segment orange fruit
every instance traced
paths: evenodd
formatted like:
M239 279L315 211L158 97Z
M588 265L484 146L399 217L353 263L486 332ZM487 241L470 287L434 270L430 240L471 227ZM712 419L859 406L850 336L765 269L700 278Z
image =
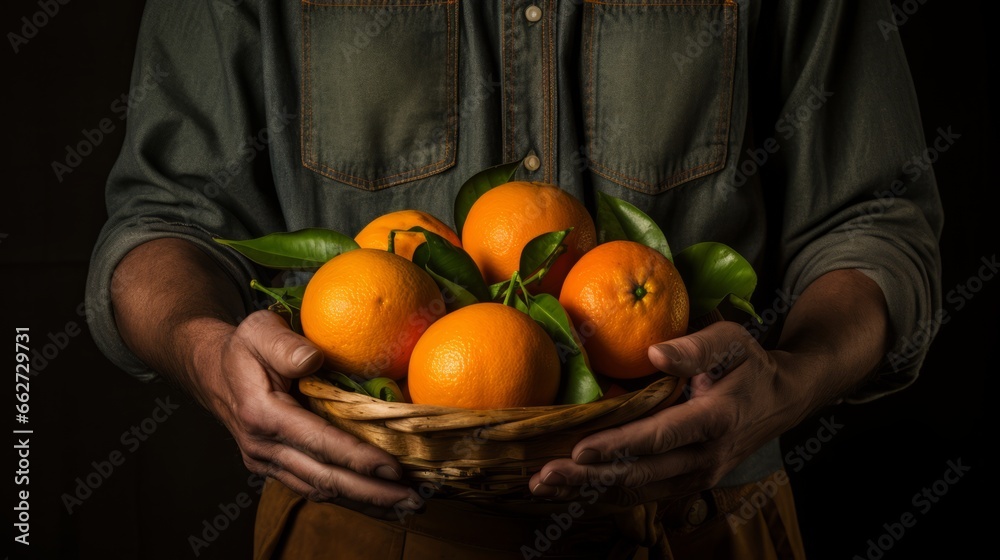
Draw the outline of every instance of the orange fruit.
M574 263L597 243L594 223L583 204L571 195L555 186L542 183L510 182L487 191L472 205L463 228L462 237L464 248L478 265L487 282L491 284L509 279L514 271L518 270L522 250L529 241L544 233L574 228L564 241L567 251L555 261L544 279L534 290L558 296L563 280Z
M457 247L462 246L458 236L450 227L429 213L417 210L402 210L389 213L376 218L363 228L355 237L355 241L363 248L387 250L389 233L393 230L407 230L415 226L419 226L443 237ZM425 241L423 233L415 232L398 232L394 238L394 252L398 255L410 260L416 248Z
M381 376L398 379L406 375L410 355L421 334L446 312L445 305L436 284L428 274L406 259L383 250L357 249L334 257L319 269L308 283L302 300L300 318L304 335L324 352L327 366L341 372L370 378Z
M414 348L409 368L408 389L414 403L478 409L488 409L548 405L556 400L560 382L560 361L554 344L544 330L522 311L496 303L478 303L455 310L429 327Z
M657 371L648 358L647 351L650 345L686 334L689 316L689 303L686 289L674 265L658 251L633 241L613 241L599 245L581 258L567 275L559 299L580 331L593 368L606 376L619 379L631 379L649 375Z

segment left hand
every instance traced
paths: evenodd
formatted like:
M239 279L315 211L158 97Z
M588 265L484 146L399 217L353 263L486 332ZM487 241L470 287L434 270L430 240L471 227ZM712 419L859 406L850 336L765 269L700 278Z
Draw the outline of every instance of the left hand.
M689 379L690 392L687 401L633 422L586 437L575 446L569 458L550 461L528 482L533 494L539 497L569 499L578 495L582 486L590 482L597 491L608 494L601 499L622 505L633 505L649 501L686 495L715 486L721 478L760 447L799 422L811 411L813 398L798 380L812 372L803 366L801 357L780 351L766 352L743 327L733 322L719 322L693 334L649 347L649 358L657 368L671 375Z

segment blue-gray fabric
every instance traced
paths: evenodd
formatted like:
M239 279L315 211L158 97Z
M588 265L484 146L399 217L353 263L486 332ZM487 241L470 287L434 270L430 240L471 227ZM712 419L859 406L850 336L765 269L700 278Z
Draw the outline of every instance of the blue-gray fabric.
M88 314L94 339L116 365L145 381L156 377L120 340L111 308L110 279L118 261L136 245L165 236L186 238L217 259L241 287L248 311L258 305L248 282L268 274L212 240L213 236L241 239L309 227L327 227L352 235L377 215L398 209L421 208L451 224L454 195L465 180L480 169L537 154L538 170L519 169L517 178L555 183L592 207L597 190L630 201L658 221L675 251L702 240L727 243L749 259L761 277L754 301L765 322L750 328L769 345L790 302L818 277L835 269L859 269L880 285L888 304L897 357L847 400L861 402L905 387L915 379L926 350L925 328L940 305L938 238L943 220L933 171L914 162L926 149L910 74L897 33L884 26L893 18L887 1L579 0L378 0L312 1L148 0L138 42L133 81L137 92L129 108L126 142L107 184L108 221L95 248L88 285ZM781 466L776 445L770 445L732 474L727 483L758 479ZM541 9L537 22L525 15L531 4Z

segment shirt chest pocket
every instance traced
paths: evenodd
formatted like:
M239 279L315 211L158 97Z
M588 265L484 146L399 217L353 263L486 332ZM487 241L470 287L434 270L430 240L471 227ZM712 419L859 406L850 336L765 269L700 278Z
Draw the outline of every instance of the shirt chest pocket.
M610 181L646 193L657 193L724 168L727 153L737 34L737 6L734 0L586 0L583 25L581 59L585 133L591 171Z
M459 37L457 0L382 0L302 1L303 37L302 126L301 146L303 165L327 177L365 190L377 190L431 175L455 165L457 132L457 70Z

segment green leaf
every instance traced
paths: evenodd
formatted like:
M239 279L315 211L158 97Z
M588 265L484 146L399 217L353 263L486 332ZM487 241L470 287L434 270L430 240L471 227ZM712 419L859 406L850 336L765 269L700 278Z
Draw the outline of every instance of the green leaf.
M544 293L529 298L530 305L528 314L548 332L553 341L570 349L573 354L581 353L570 328L568 316L557 299L553 296Z
M414 263L437 276L446 279L451 283L459 286L468 292L479 301L489 301L489 290L478 267L469 255L462 249L453 245L442 237L421 227L417 226L407 231L418 231L424 234L426 241L415 250L413 258Z
M564 252L566 247L563 242L573 228L542 234L529 241L522 250L519 263L520 276L525 279L539 280L543 277L557 257ZM539 273L537 278L531 278L535 273Z
M430 258L430 254L428 246L426 242L419 244L414 251L412 258L412 262L422 268L426 269L426 265Z
M306 286L304 285L280 288L268 287L264 286L256 280L251 280L251 287L270 296L280 303L289 308L300 309Z
M314 269L318 268L334 257L344 252L359 248L358 244L352 239L335 231L321 228L310 228L291 232L280 232L249 240L238 240L214 239L219 243L233 248L257 264L276 269Z
M593 373L587 365L583 354L573 335L568 316L556 297L544 293L532 297L525 292L528 302L528 313L549 335L553 339L560 354L563 376L560 392L559 402L563 404L581 404L595 401L601 397L602 393Z
M275 300L276 303L269 307L270 310L279 314L288 322L290 328L301 335L301 325L299 312L302 304L302 300L305 290L305 286L296 286L284 288L273 288L265 286L255 279L251 279L251 288L266 294Z
M520 160L514 162L506 163L484 170L476 174L464 183L457 194L455 199L454 214L457 232L461 236L465 221L472 206L480 196L489 190L510 181L516 170L521 164Z
M442 291L447 309L449 312L480 302L473 294L461 286L439 275L432 270L425 267L425 269L431 277L435 280Z
M757 275L748 261L733 249L724 244L715 242L703 242L691 246L676 254L675 264L682 278L688 293L692 318L699 317L712 311L726 298L736 307L746 312L760 321L749 301L756 287Z
M673 260L672 254L664 234L657 224L646 214L628 202L614 197L601 192L597 192L597 218L596 222L598 241L600 243L617 240L628 240L637 242L652 248L663 254L668 260Z
M372 396L364 386L356 382L355 380L340 372L332 371L324 373L325 375L332 383L345 390L358 393L369 396Z
M564 404L582 404L596 401L601 398L603 394L592 371L587 365L584 354L580 353L569 357L563 368L563 382L557 402Z
M754 317L758 322L762 322L761 318L755 311L751 303L747 300L737 296L734 294L729 294L729 302L735 307Z
M491 300L496 300L500 294L506 293L510 281L509 279L490 285L489 289Z
M402 393L395 381L391 379L382 377L377 377L364 382L362 386L369 396L389 402L403 402Z
M515 294L512 296L513 306L514 308L526 314L530 314L530 309L528 305L520 295Z

